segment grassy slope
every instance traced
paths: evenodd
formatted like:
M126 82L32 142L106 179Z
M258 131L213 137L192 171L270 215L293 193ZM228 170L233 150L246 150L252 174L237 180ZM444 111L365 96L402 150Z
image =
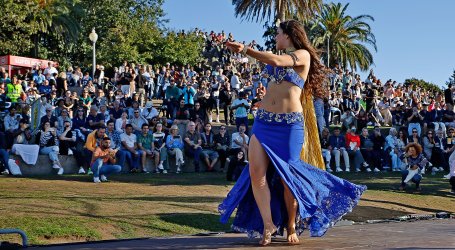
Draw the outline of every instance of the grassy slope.
M93 184L89 176L42 177L36 178L14 178L0 177L0 228L20 228L25 230L33 244L95 240L152 236L168 236L180 234L191 234L210 231L229 231L229 226L218 223L217 206L233 184L225 182L223 174L205 173L203 174L165 175L125 175L113 177L111 182L97 185ZM406 214L446 211L455 213L455 196L448 193L449 187L448 181L441 179L441 175L424 177L422 193L404 192L396 191L399 181L399 174L380 174L375 177L371 174L350 174L340 175L356 183L368 185L369 189L353 212L344 218L356 221L364 221L368 219L390 218ZM13 240L4 237L0 239Z

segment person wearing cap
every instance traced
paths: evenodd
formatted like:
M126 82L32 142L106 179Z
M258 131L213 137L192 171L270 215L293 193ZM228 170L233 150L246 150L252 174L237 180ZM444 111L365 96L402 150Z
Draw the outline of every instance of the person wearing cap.
M69 122L71 128L72 122L72 121L70 117L69 116L68 110L64 109L62 109L61 114L57 119L57 131L59 134L65 131L65 127L66 129L65 122Z
M153 118L158 116L159 115L157 109L154 108L153 105L152 101L147 101L144 109L142 110L141 115L143 117L148 121L152 120Z

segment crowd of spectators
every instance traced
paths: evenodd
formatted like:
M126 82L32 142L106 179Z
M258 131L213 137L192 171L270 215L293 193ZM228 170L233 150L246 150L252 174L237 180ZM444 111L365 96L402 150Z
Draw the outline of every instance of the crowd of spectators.
M58 155L70 154L76 157L81 173L93 170L93 165L102 167L111 164L123 166L126 161L132 172L148 172L145 166L148 158L153 159L155 172L166 173L170 170L168 157L175 157L176 171L180 172L187 159L192 159L195 170L213 171L219 160L222 170L226 167L229 179L234 179L247 160L250 118L254 115L267 91L268 76L255 61L230 52L224 45L225 40L234 40L232 34L196 31L197 35L204 36L206 42L203 51L206 60L195 65L145 65L125 61L122 65L107 70L101 65L97 65L94 75L77 67L66 69L56 68L51 63L43 70L38 67L17 74L10 78L4 68L0 68L0 101L10 101L14 104L3 119L5 138L4 149L10 150L15 145L39 145L39 154L49 155L51 166L64 174ZM318 123L321 133L321 143L327 171L358 171L374 172L407 170L410 162L407 147L412 142L416 151L429 160L427 166L433 172L450 170L449 159L455 149L455 114L453 110L453 86L449 86L445 91L427 91L411 84L405 85L388 79L384 84L372 71L363 82L359 75L335 65L328 77L329 97L322 99L324 112ZM42 108L39 112L41 118L37 129L30 129L30 105L40 102ZM107 153L94 152L103 145L110 145ZM235 125L236 131L231 134L227 132L228 125ZM332 125L337 125L331 133L328 128ZM455 177L452 169L447 177ZM248 45L259 48L254 41ZM119 171L116 166L109 173ZM114 163L109 156L115 154ZM340 161L342 156L344 162L343 167ZM103 159L102 165L98 159Z

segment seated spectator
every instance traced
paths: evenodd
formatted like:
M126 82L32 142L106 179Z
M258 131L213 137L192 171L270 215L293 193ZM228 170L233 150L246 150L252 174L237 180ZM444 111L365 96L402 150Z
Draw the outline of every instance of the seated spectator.
M329 145L330 143L329 149L334 157L335 158L336 172L341 172L343 171L340 166L340 154L342 154L345 162L345 168L348 173L350 171L349 158L348 152L347 152L345 147L346 143L345 139L346 138L341 135L340 134L340 128L335 126L334 130L334 134L329 137Z
M123 133L125 132L126 125L129 124L130 124L130 122L128 118L128 113L127 111L123 111L121 117L117 119L116 119L115 123L115 127L118 132Z
M6 145L4 142L4 140L3 139L1 144L0 142L0 174L3 175L8 175L10 174L9 167L9 153L7 150ZM5 134L0 132L0 137L4 138L5 136Z
M329 139L330 133L328 128L323 128L322 132L321 133L320 142L322 150L322 155L325 161L326 165L326 171L330 173L332 172L332 170L330 166L331 156L331 154L329 148L330 144L329 143Z
M58 174L61 175L65 172L59 160L58 155L58 140L57 136L56 129L51 127L50 122L46 121L43 125L40 136L40 142L39 140L40 149L39 153L42 154L49 155L49 157L53 165L51 166L55 169L59 169Z
M376 154L376 152L374 149L374 143L372 139L375 135L370 136L369 132L367 128L363 128L360 137L360 150L366 161L369 165L375 167L376 172L380 172L377 168L378 165L380 165L380 156ZM371 172L371 168L367 166L366 171L367 172Z
M107 106L104 104L103 104L99 106L99 109L98 113L102 115L104 118L104 124L107 124L108 121L111 120L109 112L107 109Z
M402 180L400 190L404 190L408 181L413 181L416 185L416 190L421 192L420 183L422 177L422 173L428 161L422 153L422 148L420 144L412 142L405 147L405 153L399 157L405 162L406 169L401 172L402 176Z
M176 110L176 114L175 118L173 122L173 125L177 125L181 124L185 126L187 126L188 123L190 118L190 113L188 108L186 107L185 106L185 102L184 100L180 100L179 105Z
M109 112L111 119L115 119L113 120L119 119L124 111L123 110L120 106L120 102L118 101L114 101L113 104L113 108L110 109Z
M101 127L105 127L105 122L104 115L100 113L98 113L98 108L94 105L93 104L90 108L90 110L89 114L86 119L86 123L85 127L86 129L95 130Z
M219 155L220 165L220 169L222 172L225 167L228 154L230 147L231 140L229 135L226 130L226 126L222 125L221 125L219 129L219 133L215 135L214 139L216 144L216 149Z
M29 127L30 127L28 122L24 119L21 119L19 122L19 128L16 130L12 139L13 139L13 145L16 144L32 144L32 140L33 138L32 133Z
M83 167L84 165L83 156L82 152L78 150L77 146L76 137L76 132L71 128L71 124L69 120L65 120L63 128L59 136L59 154L62 155L74 155L75 158L77 163L80 168L79 170L79 174L85 174L84 168Z
M88 130L85 128L86 122L85 113L84 109L80 108L78 108L76 113L72 120L72 127L74 130L78 130L84 134L86 135L88 134Z
M110 146L110 138L104 137L101 142L99 147L98 145L93 153L91 164L91 169L93 173L94 179L94 183L104 182L108 181L107 176L113 173L117 173L121 172L122 168L120 165L112 165L116 163L116 159L115 155L117 150L113 150Z
M378 107L381 114L384 120L384 126L387 126L392 125L392 118L391 109L389 103L389 101L387 97L383 97L381 102L379 102Z
M446 149L444 144L445 140L444 133L442 129L439 129L434 136L435 146L432 153L433 153L430 162L437 167L438 166L439 166L438 170L441 171L449 171L450 168L449 163L449 158L446 153Z
M129 108L125 109L128 111L128 117L130 117L130 120L133 116L134 118L134 112L137 110L139 110L139 113L141 113L141 109L139 104L140 103L136 101L132 101L130 106L128 103L127 106Z
M357 127L359 130L363 130L363 128L366 128L369 121L368 119L368 115L362 107L356 117L357 123Z
M202 143L201 136L195 129L195 123L191 121L188 124L187 131L185 134L184 138L185 146L185 154L193 158L193 162L195 167L195 171L198 172L200 171L200 156L202 152L202 146L201 148Z
M125 162L125 152L121 150L120 150L122 146L121 140L121 136L122 132L115 130L114 121L110 119L107 123L107 128L105 134L107 136L110 138L110 148L116 151L116 157L117 161L116 163L121 166L124 166Z
M143 117L148 121L150 122L153 118L158 117L159 114L158 113L157 109L153 107L153 105L152 101L148 101L146 104L144 109L142 110L141 115Z
M363 155L361 154L360 147L361 146L360 137L355 133L357 128L353 126L350 130L346 135L346 143L347 151L350 156L353 156L354 160L355 171L360 173L362 167L366 168L364 169L369 169L369 165L368 164L364 159Z
M231 139L231 148L229 154L235 156L236 156L239 151L243 152L246 159L247 159L248 151L249 138L247 134L245 133L246 129L246 127L244 124L240 124L238 132L233 133Z
M146 157L142 157L142 164L143 170L145 173L149 173L146 168L146 158L147 156L152 159L155 158L156 166L159 164L159 154L155 156L155 151L153 141L154 143L153 133L149 133L149 126L147 123L143 123L145 124L142 124L142 130L141 132L137 137L138 144L138 148L144 152L145 152Z
M401 166L402 164L400 158L401 152L398 146L400 142L398 139L397 134L398 134L395 128L392 127L389 131L389 135L386 138L386 144L384 148L385 151L388 152L391 157L392 167L392 171L401 171Z
M68 111L65 109L63 109L60 116L58 116L57 121L58 122L57 129L58 134L62 133L64 131L65 127L65 122L69 122L71 128L72 119L69 116Z
M126 125L125 134L124 132L121 136L121 140L123 148L121 149L125 152L126 156L126 161L128 161L132 173L139 172L141 172L140 167L141 164L140 159L146 158L146 152L142 151L143 150L138 149L137 142L137 137L133 132L133 127L131 124L127 124L129 125Z
M92 173L90 168L91 164L92 156L97 146L99 146L101 141L108 136L104 133L106 132L106 128L105 127L101 127L88 134L85 144L84 155L85 164L88 166L88 174Z
M213 172L214 171L214 167L218 160L219 156L216 150L216 143L215 138L214 140L215 134L211 131L212 127L210 123L205 124L205 128L204 132L201 134L202 144L202 156L206 164L208 173L209 172Z
M38 87L38 90L40 95L44 95L46 96L50 94L52 90L52 88L49 84L49 81L48 80L44 80L43 84Z
M449 182L451 185L451 189L450 193L453 194L455 194L455 155L453 152L449 158L449 160L450 170L448 178L449 178Z
M168 154L172 156L175 156L177 169L176 173L181 173L181 168L184 164L183 151L184 147L184 143L181 136L180 135L178 130L179 130L178 126L174 125L170 128L170 133L166 138L165 146L167 147ZM158 168L158 170L162 171L163 173L167 173L167 169L163 169L162 162L161 164Z
M45 109L46 111L46 115L42 116L40 120L40 125L42 128L45 122L49 122L51 127L54 128L58 126L58 121L56 116L54 116L52 112L54 108L50 105L46 105Z
M158 164L154 165L156 166L156 172L159 173L159 169L164 169L168 170L169 168L168 157L166 145L165 140L166 142L166 135L163 131L163 125L161 122L157 122L154 129L155 130L153 134L154 141L155 155L159 154L159 160ZM166 165L162 165L165 163L166 161ZM182 155L182 160L183 158L183 153Z
M248 163L245 159L243 151L239 151L235 157L229 162L228 171L227 169L226 177L227 181L237 181L237 180L240 176L243 170Z
M420 114L418 109L417 107L413 107L412 109L408 111L407 115L408 127L408 134L413 134L414 128L417 132L417 137L420 137L421 135L421 127L420 123L423 121L424 117ZM421 144L418 142L417 142L417 143Z
M20 114L16 114L16 108L12 106L12 107L9 108L9 114L4 117L5 138L6 140L6 148L10 149L12 147L13 143L14 135L17 131L19 128L19 121L21 120L21 116Z
M83 102L81 104L81 105L85 110L89 110L91 106L92 102L92 99L89 95L89 91L86 89L84 89L80 98L78 99Z
M421 136L420 138L418 129L415 128L411 130L412 134L408 137L410 138L408 139L410 143L417 143L421 145L422 145Z
M129 119L130 125L132 125L133 129L133 133L137 134L136 135L140 134L142 129L141 129L143 124L148 124L148 122L145 118L141 116L140 111L140 109L135 109L134 112L133 116Z
M347 108L341 117L342 129L344 131L346 131L353 126L356 126L356 118L352 112L350 108Z

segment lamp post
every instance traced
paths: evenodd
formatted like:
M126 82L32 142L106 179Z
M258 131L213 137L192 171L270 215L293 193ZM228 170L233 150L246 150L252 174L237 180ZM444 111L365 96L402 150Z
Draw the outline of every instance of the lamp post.
M329 46L330 40L330 33L328 34L327 45L327 68L329 68L330 58L330 47L329 49L330 44Z
M93 28L91 33L89 35L90 42L91 40L93 44L93 63L92 76L93 78L95 73L96 67L96 58L95 45L98 38L98 36L96 32L95 33L95 28Z

